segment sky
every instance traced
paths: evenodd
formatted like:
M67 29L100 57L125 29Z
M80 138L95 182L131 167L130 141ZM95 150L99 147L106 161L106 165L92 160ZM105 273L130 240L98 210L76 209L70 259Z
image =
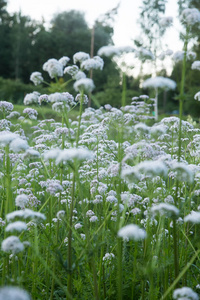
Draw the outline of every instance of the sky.
M9 13L17 12L22 11L22 14L32 16L30 17L34 19L39 20L43 17L47 23L50 21L54 14L73 9L83 11L85 15L86 20L90 27L94 24L95 20L99 18L101 14L105 14L109 10L117 6L120 1L120 6L116 18L114 28L114 33L113 40L116 46L120 46L133 45L133 39L140 34L139 26L137 25L137 21L139 17L139 7L143 1L139 0L77 0L51 0L8 0L8 4L7 9ZM170 47L173 51L182 50L178 47L182 46L178 42L178 32L170 30L166 37ZM166 15L176 18L177 14L177 8L175 0L168 0L168 3L166 11Z
M143 0L71 0L73 1L66 0L7 0L7 9L9 13L19 12L21 9L22 15L28 15L33 19L40 20L44 17L47 27L54 14L60 13L64 11L68 11L73 9L81 11L85 13L85 18L88 24L91 28L96 20L103 14L116 7L120 1L120 4L114 25L114 30L113 41L116 46L134 46L133 39L137 37L141 34L139 25L137 23L139 16L140 7ZM174 27L167 30L164 39L164 46L163 50L170 49L174 51L182 50L183 45L179 38L179 31L174 28L180 28L177 17L178 13L176 0L168 0L165 16L172 16L174 20ZM133 75L138 75L140 67L132 53L132 57L127 55L122 58L127 64L127 65L134 66ZM164 64L169 76L173 66L171 61L167 61L160 65L160 69L162 69ZM147 69L143 71L149 73L148 65Z

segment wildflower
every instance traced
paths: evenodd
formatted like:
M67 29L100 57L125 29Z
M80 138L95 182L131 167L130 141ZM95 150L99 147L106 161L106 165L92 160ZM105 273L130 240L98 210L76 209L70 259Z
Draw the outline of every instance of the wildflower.
M173 162L171 167L174 172L175 172L177 179L181 181L185 181L189 183L193 183L194 178L194 174L193 170L189 166L184 163L180 162Z
M9 222L14 219L17 218L21 218L25 219L32 218L38 220L43 219L41 220L45 220L46 219L45 215L39 212L36 212L30 209L27 209L27 208L23 210L17 210L10 213L6 215L6 218L8 222Z
M171 80L171 79L160 76L156 76L158 77L146 79L143 83L143 88L160 88L168 90L174 90L176 88L176 84L175 81Z
M92 79L88 78L83 78L79 80L74 83L74 89L77 91L82 92L80 91L92 92L92 91L95 87Z
M116 257L115 256L113 253L106 253L103 258L103 261L106 263L111 264L112 259Z
M43 82L44 79L43 78L41 73L39 72L33 72L30 77L30 80L35 84L33 85L38 85Z
M17 196L15 200L15 205L21 208L22 209L24 209L27 204L28 204L29 200L28 196L25 194L21 194Z
M10 113L13 109L14 107L12 103L5 101L0 101L0 111L4 113Z
M200 72L200 61L194 61L192 64L191 69L195 70L199 70Z
M20 113L16 111L12 111L6 118L8 119L12 119L17 118L20 116Z
M82 63L84 61L90 59L90 55L88 53L82 52L81 51L76 53L73 55L73 61L75 65L77 62L78 62Z
M69 62L70 58L66 56L61 57L58 61L59 63L63 65L64 68L68 62Z
M171 26L172 26L173 20L173 18L171 17L165 17L161 18L161 19L159 23L161 27L167 28Z
M36 150L29 148L25 151L25 152L23 156L24 160L26 158L39 158L40 157L40 153Z
M49 76L52 78L58 77L62 77L63 75L63 67L62 63L61 63L57 60L53 58L51 59L50 59L46 62L45 62L43 66L43 70L48 72Z
M161 203L156 205L155 205L151 207L151 211L153 215L159 214L159 215L163 216L167 215L165 216L173 216L177 217L179 214L179 209L177 208L173 205L165 203Z
M192 211L190 214L185 217L184 218L184 222L190 222L194 224L199 224L200 222L200 212L198 212Z
M17 152L19 152L23 150L27 150L29 147L29 146L26 140L19 138L17 138L13 140L10 144L10 150L11 150L16 153Z
M198 9L194 8L187 8L183 10L181 16L181 20L182 22L187 24L188 25L193 25L200 22L200 13Z
M11 253L16 254L24 250L24 246L21 242L17 236L10 236L4 240L3 241L1 245L1 247L2 251L7 252L13 252Z
M0 145L4 147L5 146L9 144L15 139L19 137L18 135L9 131L1 131L0 134Z
M82 98L83 104L87 104L89 100L87 95L83 94L85 95L77 94L76 98L75 96L75 101L78 102L80 102Z
M61 151L60 149L51 149L49 150L44 152L43 155L45 161L52 159L56 159L59 155Z
M14 222L9 224L8 225L5 229L6 232L11 232L16 231L20 232L27 229L27 226L25 222L19 221Z
M77 81L81 79L86 78L86 74L82 71L78 71L73 77L73 79L75 79Z
M72 76L73 78L79 71L79 70L78 66L74 65L70 66L69 66L64 69L64 74L66 74L66 73Z
M98 217L96 216L92 216L89 220L90 222L94 222L98 221Z
M82 228L83 224L82 226L80 223L78 223L74 225L74 227L76 230Z
M40 95L38 101L38 102L40 106L42 102L49 102L49 96L46 94L42 94L44 95Z
M56 164L58 164L64 161L67 161L75 159L79 160L83 160L92 159L94 157L92 152L86 149L82 148L71 148L69 149L61 150L56 160Z
M108 57L116 55L119 55L120 53L119 48L115 47L117 46L112 46L113 45L109 46L104 46L99 49L97 54L100 56L104 56Z
M179 62L183 60L184 56L184 51L178 51L176 52L175 52L173 56L173 60L176 62Z
M26 94L25 98L24 99L24 105L28 105L34 103L38 104L36 103L38 103L38 98L39 100L40 93L39 93L35 91L32 93Z
M18 287L10 286L5 286L1 288L0 289L0 300L31 300L31 298L29 294L24 290Z
M200 91L196 93L194 97L194 99L200 101Z
M176 289L173 293L173 299L182 300L197 300L199 299L198 294L194 292L191 288L187 287L184 287Z
M60 210L59 212L58 210L57 217L60 221L61 220L63 219L65 215L65 211L64 210Z
M104 63L103 59L98 56L94 56L94 57L83 61L81 64L81 68L82 68L88 71L92 69L98 69L102 70L104 65Z
M120 237L124 239L132 239L136 241L141 240L146 238L146 234L145 230L142 229L137 226L138 225L133 224L129 224L121 228L118 232L118 237Z

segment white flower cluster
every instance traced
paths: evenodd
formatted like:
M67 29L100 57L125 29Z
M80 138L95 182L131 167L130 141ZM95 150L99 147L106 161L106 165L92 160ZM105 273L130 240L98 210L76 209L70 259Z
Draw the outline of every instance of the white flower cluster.
M37 118L38 113L35 109L29 108L27 108L23 110L23 113L28 115L29 118L33 120L36 120Z
M138 225L133 224L129 224L121 228L118 232L118 237L120 237L126 240L132 239L136 241L142 240L146 238L146 234L145 230L142 229L137 226Z
M200 13L198 9L194 8L187 8L183 10L181 16L181 20L182 22L187 24L188 25L195 25L195 24L200 22Z
M45 62L43 66L43 70L48 72L48 73L51 78L62 77L63 75L63 64L56 59L52 58L50 59L46 62Z
M39 93L35 91L32 93L26 94L25 98L24 99L24 105L29 105L33 103L36 103L37 104L39 99L40 93Z
M184 287L176 289L173 293L173 299L180 300L199 300L199 298L198 294L194 292L191 288L187 287Z
M168 16L170 17L165 17L161 18L159 23L161 27L167 28L171 26L172 26L173 22L173 17Z
M130 46L120 47L115 46L111 45L107 46L105 46L101 47L98 51L98 55L101 56L111 57L112 56L118 56L124 53L128 53L136 51L135 50L134 48Z
M39 72L33 72L30 77L30 80L35 84L33 85L38 85L43 82L44 79L43 78L41 73Z
M160 76L158 76L154 78L150 78L144 81L142 86L144 87L142 88L159 88L169 90L174 90L176 88L176 84L175 81L171 80L171 79Z
M200 61L194 61L191 67L191 69L195 70L199 70L200 72Z
M31 300L31 298L29 294L24 290L22 288L11 286L6 286L1 288L0 289L0 300Z

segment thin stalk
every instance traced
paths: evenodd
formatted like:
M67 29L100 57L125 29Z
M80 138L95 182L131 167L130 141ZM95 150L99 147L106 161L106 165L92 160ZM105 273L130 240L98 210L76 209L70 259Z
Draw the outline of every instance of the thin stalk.
M80 130L81 120L83 109L83 102L84 94L82 90L80 98L80 102L79 117L78 126L76 138L76 147L78 147L78 143L80 134Z

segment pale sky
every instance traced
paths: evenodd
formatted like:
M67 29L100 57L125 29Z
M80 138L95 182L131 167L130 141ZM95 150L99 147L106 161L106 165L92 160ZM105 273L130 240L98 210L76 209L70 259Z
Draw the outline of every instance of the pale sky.
M85 18L91 29L96 19L98 19L103 14L114 8L120 1L120 4L114 25L114 30L113 41L116 46L134 46L133 41L132 40L140 35L140 29L137 23L139 16L139 8L142 4L142 0L69 0L8 0L7 9L9 13L19 12L21 9L22 15L29 15L32 19L39 20L43 17L47 24L52 18L54 14L72 10L72 9L81 11L85 13ZM174 20L174 25L172 28L168 29L163 39L164 50L169 49L173 50L174 52L182 50L183 45L181 41L179 41L179 31L174 28L180 28L180 26L177 17L178 13L177 8L177 0L168 0L165 16L172 16ZM138 74L140 66L133 56L124 56L123 59L129 65L133 65L134 67L133 73ZM166 61L164 64L170 75L172 68L172 62ZM149 67L147 66L146 72L148 72ZM159 65L161 69L164 65Z
M139 27L137 24L137 21L139 17L139 7L143 1L139 0L92 0L29 0L8 0L8 4L7 8L9 13L18 12L21 8L22 14L28 15L32 18L37 20L41 20L42 16L48 22L52 17L56 13L73 9L78 10L85 12L86 20L91 27L96 19L102 14L115 7L120 1L120 6L116 20L114 28L114 34L113 39L116 46L120 46L133 45L132 40L134 38L140 34ZM172 30L166 35L168 35L167 39L169 43L170 48L175 51L180 49L181 44L177 44L178 34ZM176 0L168 0L168 3L166 13L167 16L173 16L175 20L177 15L177 11Z

